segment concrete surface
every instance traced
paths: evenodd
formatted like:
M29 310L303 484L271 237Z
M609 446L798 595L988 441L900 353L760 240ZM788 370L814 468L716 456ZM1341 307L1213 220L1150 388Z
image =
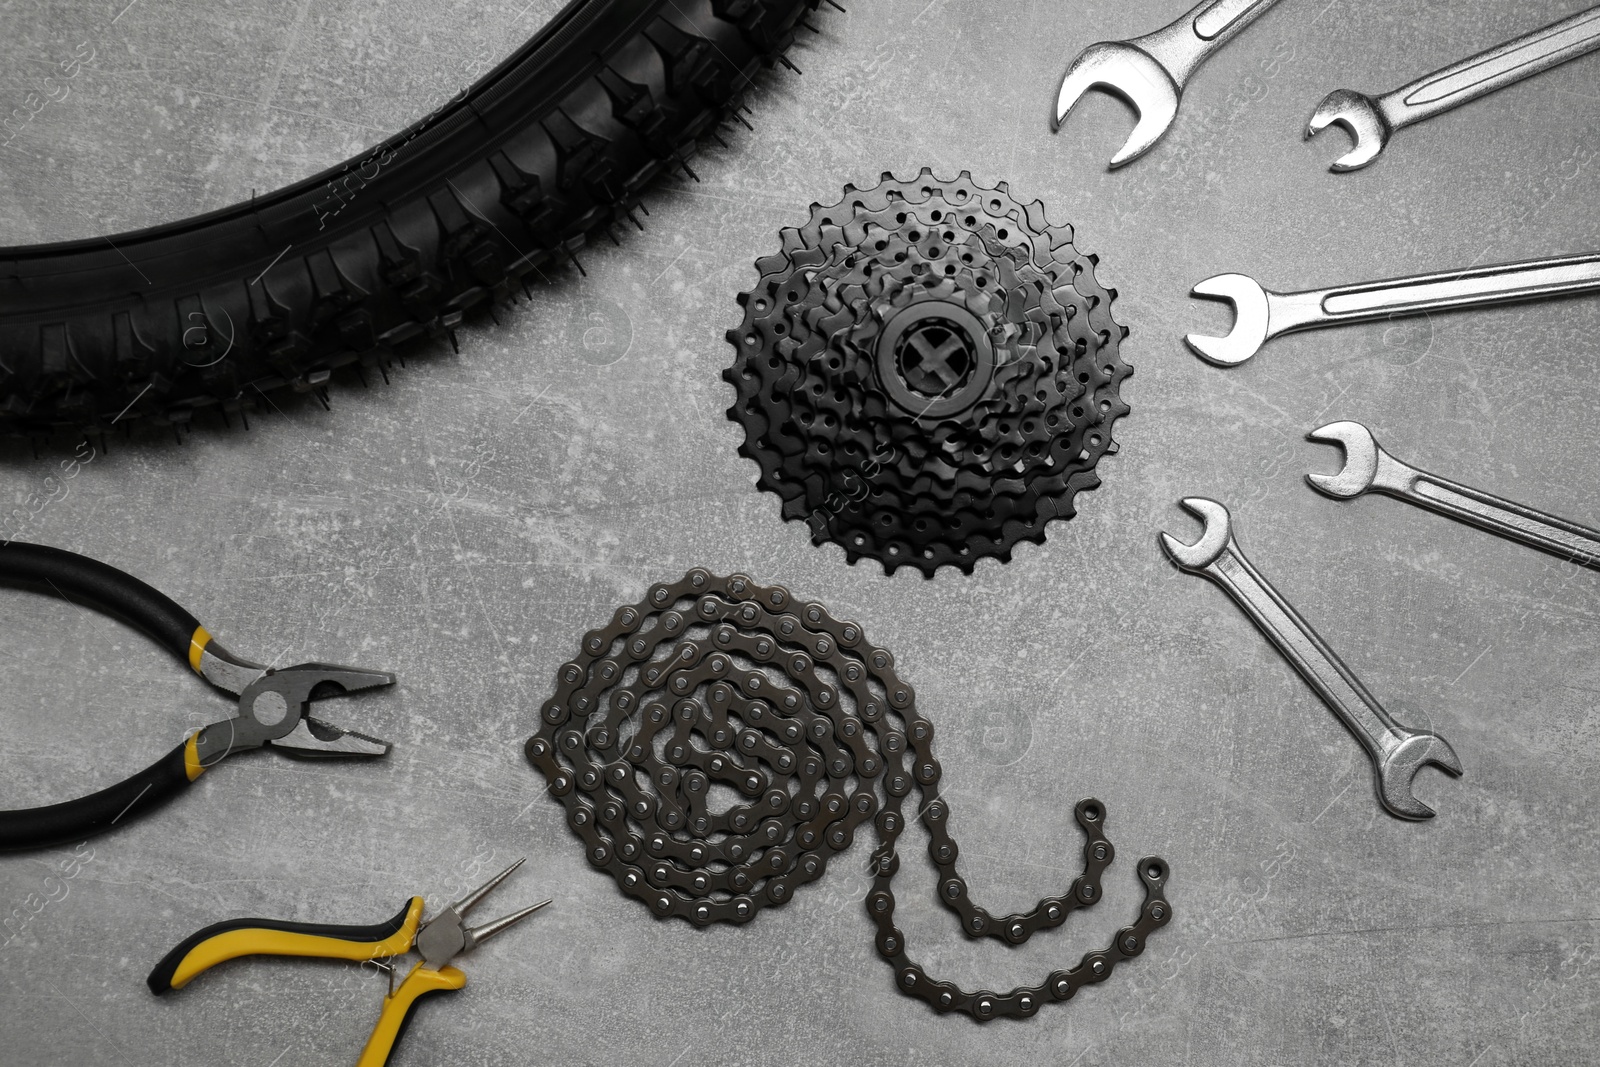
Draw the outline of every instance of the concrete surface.
M322 658L396 669L399 688L337 709L337 719L395 741L391 759L363 766L308 765L261 754L229 762L160 814L74 850L0 858L0 915L15 916L0 948L0 1059L9 1064L350 1064L374 1018L383 984L347 965L240 960L159 1001L142 980L167 947L206 923L248 914L333 922L376 922L413 892L441 898L526 854L527 868L495 895L503 909L552 894L557 904L468 959L469 988L424 1010L395 1062L475 1064L1469 1064L1588 1063L1600 1030L1600 910L1593 897L1600 775L1600 576L1383 497L1335 504L1300 479L1338 461L1302 433L1337 417L1366 421L1399 457L1576 520L1600 526L1600 300L1587 298L1294 335L1232 372L1201 364L1179 338L1227 315L1186 295L1194 280L1235 269L1286 290L1600 248L1600 56L1579 61L1401 134L1369 171L1330 175L1343 134L1301 142L1302 123L1330 88L1384 89L1575 10L1577 0L1469 5L1432 0L1309 0L1273 10L1194 77L1176 130L1147 157L1116 174L1103 167L1132 124L1121 104L1096 96L1053 136L1046 115L1064 65L1088 42L1140 34L1177 16L1178 2L854 0L755 94L753 122L652 201L650 226L505 316L463 332L461 353L418 351L390 385L285 407L250 430L128 445L97 456L15 533L113 561L176 596L233 648L266 659ZM858 621L896 658L936 724L965 867L979 896L1003 912L1064 886L1079 866L1073 802L1100 796L1120 855L1103 904L1020 951L962 942L914 863L899 883L915 952L936 974L1005 989L1104 944L1140 899L1129 860L1153 852L1169 859L1176 920L1114 980L1028 1022L978 1026L900 997L873 950L855 863L741 930L658 923L587 864L518 747L581 632L693 564L779 582ZM928 164L1039 197L1102 259L1136 372L1104 487L1009 566L890 580L780 522L723 414L733 296L810 201ZM23 243L113 232L210 209L313 172L400 128L512 49L557 5L363 0L0 1L0 101L16 100L84 41L96 58L0 160L0 241ZM140 636L60 601L3 593L0 803L17 807L61 800L134 771L226 707ZM1174 501L1199 492L1232 505L1244 547L1402 721L1442 732L1467 766L1461 781L1426 771L1417 788L1440 817L1409 825L1380 812L1359 747L1217 588L1173 571L1155 549L1156 531L1194 532ZM60 458L8 453L0 477L8 509L41 493Z

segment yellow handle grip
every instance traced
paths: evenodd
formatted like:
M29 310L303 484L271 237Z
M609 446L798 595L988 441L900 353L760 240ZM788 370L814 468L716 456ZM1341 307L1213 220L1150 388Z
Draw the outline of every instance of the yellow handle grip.
M206 769L199 756L197 746L201 731L197 731L187 739L184 748L184 762L185 774L190 782L196 780Z
M205 649L212 639L205 627L201 625L196 627L191 636L187 652L189 664L194 672L204 677L204 673L202 669L202 660Z
M381 1014L357 1062L357 1067L385 1067L394 1050L409 1024L411 1013L420 999L429 995L458 990L466 983L466 975L457 968L447 965L435 971L417 963L393 993L385 997Z
M405 954L412 946L423 912L423 898L413 896L401 913L387 922L368 927L307 924L255 919L236 920L210 926L182 942L159 963L147 980L153 992L160 994L183 987L197 975L222 962L247 955L278 955L366 961Z

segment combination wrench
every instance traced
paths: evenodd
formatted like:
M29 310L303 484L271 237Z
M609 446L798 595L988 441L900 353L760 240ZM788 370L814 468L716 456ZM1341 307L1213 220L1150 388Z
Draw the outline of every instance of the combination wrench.
M1074 60L1062 80L1051 129L1058 130L1085 91L1102 87L1127 102L1138 113L1138 121L1128 140L1109 162L1113 170L1143 155L1163 136L1174 121L1186 81L1209 56L1269 9L1278 0L1204 0L1168 26L1132 40L1093 43Z
M1268 290L1246 275L1231 273L1207 278L1194 286L1190 295L1231 303L1236 314L1234 328L1224 337L1188 334L1185 343L1204 360L1220 366L1235 366L1252 358L1266 341L1285 333L1328 326L1387 319L1449 309L1484 306L1600 290L1600 253L1582 254L1289 293Z
M1354 148L1329 167L1337 173L1357 170L1373 162L1394 132L1600 48L1600 7L1594 7L1470 57L1375 98L1349 89L1336 89L1321 102L1309 122L1305 136L1309 139L1333 123L1344 127L1354 140Z
M1222 504L1206 498L1193 497L1182 500L1182 506L1204 522L1200 540L1190 546L1165 533L1160 534L1161 549L1182 570L1208 578L1226 591L1356 737L1373 761L1377 797L1384 808L1397 817L1414 820L1430 819L1435 813L1412 794L1413 777L1425 765L1434 765L1457 777L1463 770L1451 746L1434 733L1401 727L1307 622L1247 560L1232 534L1230 514Z
M1354 421L1342 421L1320 427L1306 435L1309 440L1340 445L1345 453L1345 466L1335 475L1307 474L1310 486L1335 499L1350 499L1369 491L1381 492L1592 568L1600 568L1600 532L1409 466L1384 451L1368 428Z

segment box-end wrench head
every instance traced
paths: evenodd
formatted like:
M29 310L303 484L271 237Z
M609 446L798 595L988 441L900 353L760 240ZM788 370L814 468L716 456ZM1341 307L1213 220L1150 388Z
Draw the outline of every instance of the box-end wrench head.
M1230 595L1366 749L1373 762L1376 792L1382 806L1395 816L1416 821L1433 817L1434 811L1415 797L1411 785L1423 766L1433 765L1455 776L1463 772L1458 758L1448 743L1431 732L1411 730L1396 723L1326 643L1246 559L1233 536L1229 511L1217 501L1193 497L1182 500L1182 506L1204 522L1202 536L1191 545L1163 532L1158 540L1163 550L1181 569L1210 579Z
M1341 173L1353 171L1366 166L1376 158L1385 146L1392 131L1377 101L1366 95L1349 89L1338 89L1328 94L1319 105L1308 123L1305 137L1309 140L1329 126L1336 124L1344 128L1354 140L1354 147L1330 165L1330 171Z
M1251 359L1270 336L1271 324L1270 294L1255 280L1242 274L1230 273L1208 278L1196 284L1191 291L1192 296L1225 302L1231 305L1235 314L1235 324L1227 336L1217 337L1190 333L1185 338L1186 344L1202 359L1219 366L1234 366Z

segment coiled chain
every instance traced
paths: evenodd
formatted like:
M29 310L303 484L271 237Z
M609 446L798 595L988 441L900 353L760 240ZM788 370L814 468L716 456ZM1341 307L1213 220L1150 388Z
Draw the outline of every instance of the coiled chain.
M653 585L643 603L618 609L610 626L585 634L581 656L559 668L555 695L542 706L540 730L524 746L527 756L565 806L569 825L584 842L589 860L660 917L679 917L698 925L748 922L762 907L786 903L800 886L823 876L830 856L849 848L859 827L871 819L878 838L866 908L877 928L876 948L894 969L898 988L944 1012L963 1012L978 1020L1031 1015L1047 1000L1066 1001L1082 986L1105 980L1116 964L1140 954L1149 935L1172 918L1163 890L1167 865L1156 856L1140 860L1137 871L1147 894L1137 922L1120 930L1109 948L1085 955L1076 967L1054 971L1036 986L972 993L931 977L908 956L904 934L894 925L893 879L900 866L896 843L905 825L904 798L916 787L938 877L936 897L960 917L963 933L1019 945L1039 930L1060 926L1072 910L1096 903L1115 850L1104 835L1105 808L1093 798L1079 802L1074 812L1086 836L1083 872L1063 895L1042 899L1030 912L997 918L973 901L956 865L959 849L950 835L932 724L917 712L913 688L896 677L891 653L868 644L858 624L838 621L819 605L794 601L787 589L693 569L678 583Z

